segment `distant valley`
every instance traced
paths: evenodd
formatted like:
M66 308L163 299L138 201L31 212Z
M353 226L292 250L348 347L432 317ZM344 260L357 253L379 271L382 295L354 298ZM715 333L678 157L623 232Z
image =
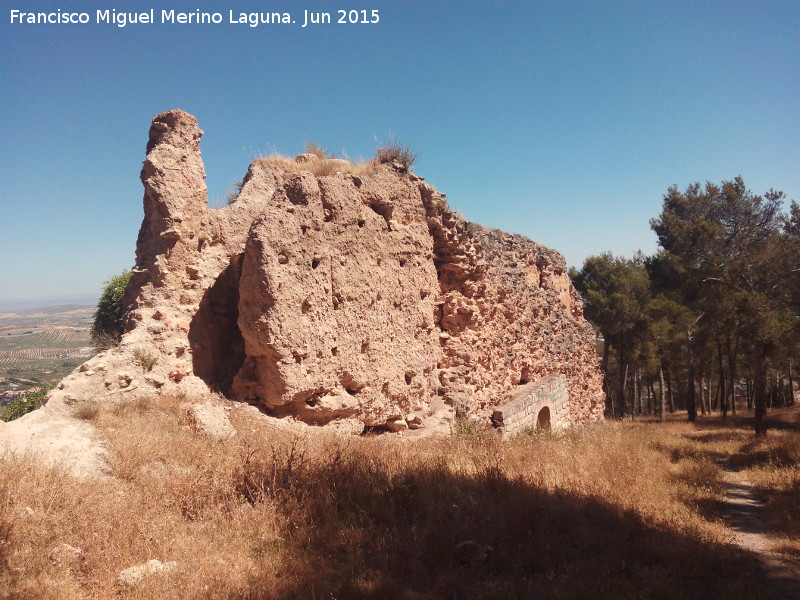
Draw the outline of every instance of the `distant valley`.
M0 392L20 391L58 380L94 354L90 333L92 318L95 310L94 306L72 304L38 308L31 308L8 312L0 312Z

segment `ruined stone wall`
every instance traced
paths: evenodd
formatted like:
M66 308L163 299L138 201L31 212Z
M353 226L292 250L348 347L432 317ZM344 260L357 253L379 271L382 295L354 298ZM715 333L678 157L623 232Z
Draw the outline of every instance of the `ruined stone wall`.
M291 176L285 188L276 193L252 226L245 251L241 281L239 325L244 336L247 358L233 385L233 397L262 404L276 415L292 415L315 424L353 416L367 425L378 426L427 409L437 390L436 368L441 356L434 313L438 285L432 257L432 244L415 180L381 172L360 177L348 175L318 178L307 172Z
M581 302L568 280L562 256L525 238L487 230L465 221L449 211L444 196L397 163L355 172L345 161L327 161L330 174L317 176L300 165L261 159L251 163L237 201L225 208L209 210L199 143L202 133L192 115L171 110L154 118L143 168L144 217L137 244L133 280L126 293L129 327L120 347L100 354L64 380L51 396L50 404L66 406L90 395L116 397L157 393L181 396L218 391L234 399L253 403L272 415L359 432L366 426L400 430L434 426L459 416L486 419L524 385L554 373L565 376L569 399L563 425L602 418L603 401L591 327L582 317ZM149 370L140 358L144 353L157 360ZM304 154L297 161L320 160Z
M439 321L444 354L439 374L447 399L461 414L483 414L515 393L515 388L554 373L565 374L568 383L569 399L568 423L602 419L604 406L602 376L598 369L593 330L582 314L582 300L569 281L563 256L522 236L492 231L462 220L448 210L437 214L435 193L430 192L429 224L435 241L436 262L441 286Z

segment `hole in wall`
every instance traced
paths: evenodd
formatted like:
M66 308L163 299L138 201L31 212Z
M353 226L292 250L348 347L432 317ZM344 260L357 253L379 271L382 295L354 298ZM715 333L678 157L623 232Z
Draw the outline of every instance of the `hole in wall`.
M194 374L203 380L212 388L228 395L234 377L245 362L244 342L238 323L239 283L243 253L232 257L228 265L220 274L214 283L203 295L197 312L190 322L188 336L192 354L192 366Z
M375 426L365 425L362 431L361 436L375 436L384 434L388 433L388 429L384 426Z
M392 216L393 211L393 207L391 204L378 201L373 201L373 203L369 204L369 208L382 217L386 223L388 231L392 231L391 223L390 223Z

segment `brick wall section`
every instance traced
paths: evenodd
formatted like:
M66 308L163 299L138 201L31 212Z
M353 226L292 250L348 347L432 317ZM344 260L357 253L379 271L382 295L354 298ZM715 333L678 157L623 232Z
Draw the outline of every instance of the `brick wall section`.
M536 428L538 415L544 408L548 408L550 412L550 427L555 430L562 429L569 425L569 398L566 379L564 375L554 374L533 382L519 386L517 390L510 395L510 399L503 404L495 408L492 414L492 423L506 434L517 433L528 428Z

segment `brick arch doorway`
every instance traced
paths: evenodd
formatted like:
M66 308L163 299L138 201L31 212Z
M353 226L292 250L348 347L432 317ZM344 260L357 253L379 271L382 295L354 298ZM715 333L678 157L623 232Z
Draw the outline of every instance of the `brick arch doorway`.
M551 412L549 406L543 406L538 413L536 421L536 428L549 430L551 427Z

